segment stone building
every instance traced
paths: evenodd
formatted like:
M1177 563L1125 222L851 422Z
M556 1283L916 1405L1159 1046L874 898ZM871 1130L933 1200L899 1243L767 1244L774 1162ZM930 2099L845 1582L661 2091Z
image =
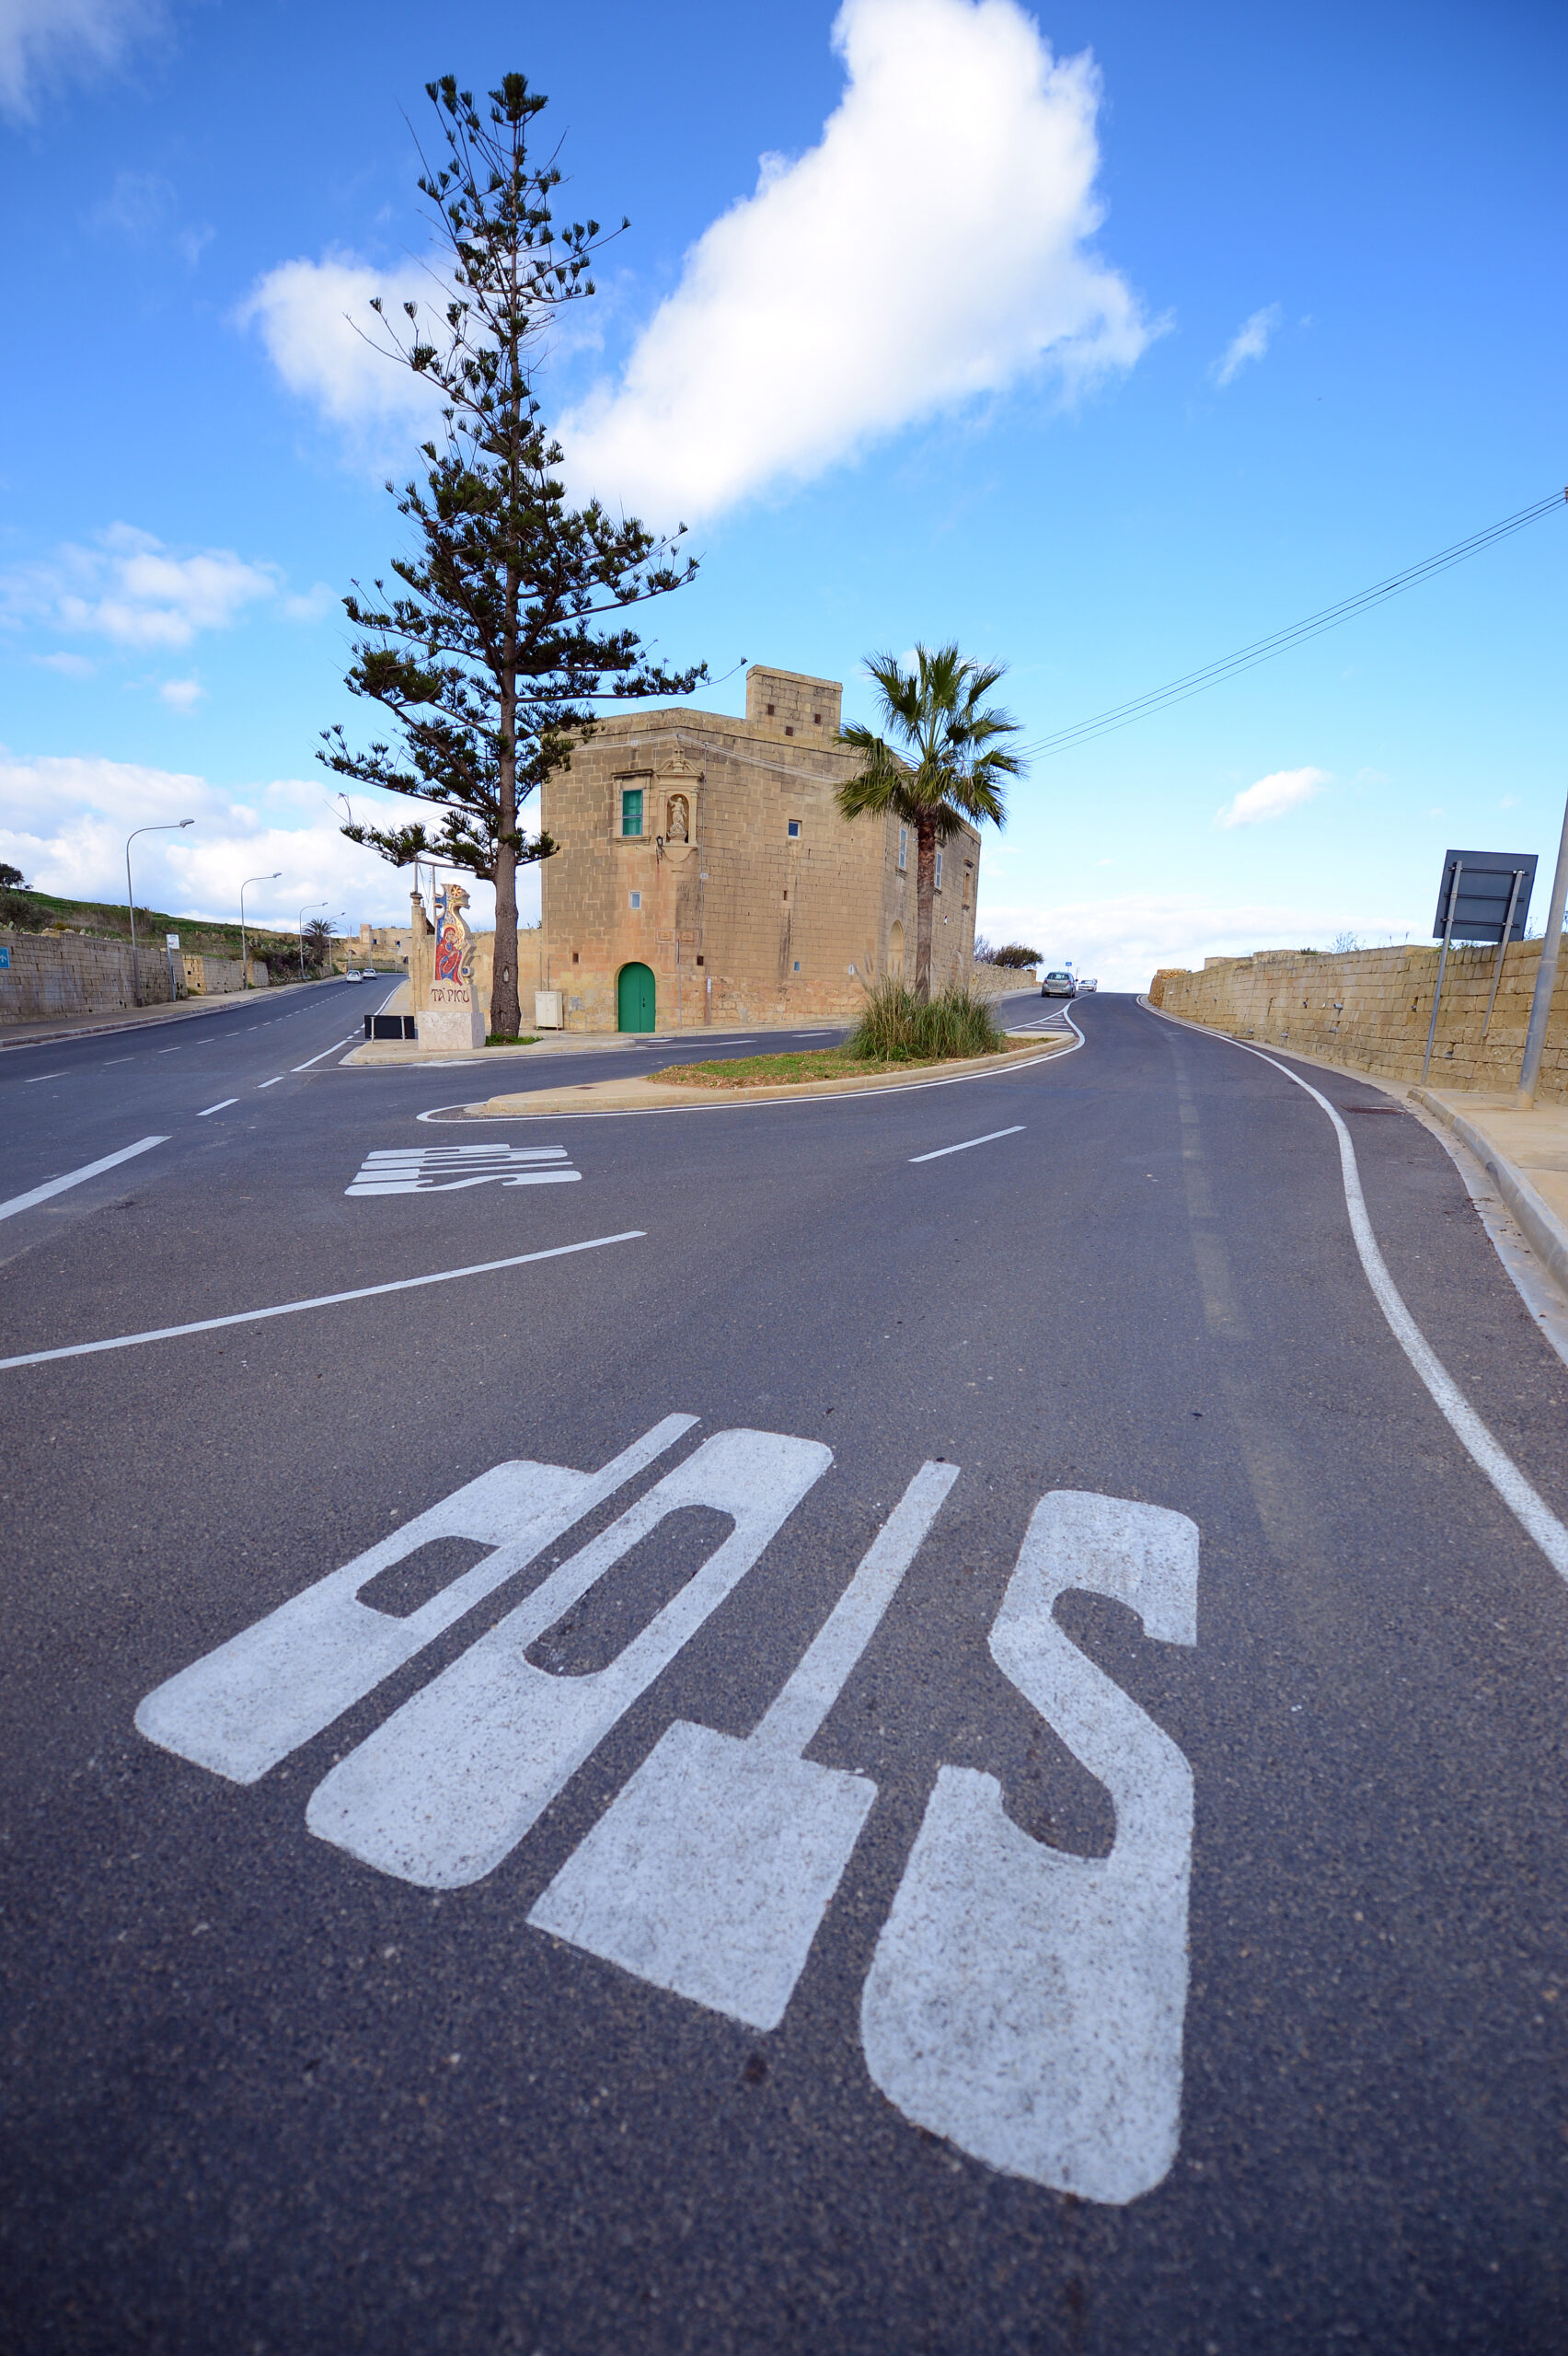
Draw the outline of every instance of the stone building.
M856 756L838 745L841 684L754 665L747 676L744 719L676 708L607 718L542 789L538 821L560 847L541 867L542 914L532 976L521 941L525 1021L529 986L561 990L568 1030L663 1030L845 1017L859 1011L863 987L886 974L913 979L916 936L915 833L894 819L843 819L834 790L856 772ZM933 926L932 988L971 977L980 850L978 832L965 826L942 847Z

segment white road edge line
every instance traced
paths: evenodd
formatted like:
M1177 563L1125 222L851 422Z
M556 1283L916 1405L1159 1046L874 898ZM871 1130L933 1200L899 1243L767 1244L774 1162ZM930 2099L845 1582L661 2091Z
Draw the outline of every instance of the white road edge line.
M0 1358L0 1371L133 1346L280 1317L320 1307L340 1304L591 1251L644 1237L646 1230L628 1231L434 1273L178 1325Z
M1010 1127L907 1159L911 1164L925 1162L1022 1132L1027 1125L1015 1125Z
M351 1034L347 1038L334 1043L329 1047L299 1066L292 1068L293 1071L297 1072L307 1069L347 1043L355 1035Z
M1568 1530L1476 1414L1412 1319L1384 1262L1367 1213L1351 1135L1336 1108L1325 1096L1278 1059L1224 1033L1209 1034L1270 1065L1310 1096L1329 1116L1338 1138L1343 1184L1352 1232L1366 1279L1390 1328L1435 1404L1468 1453L1560 1575L1568 1581Z
M154 1135L0 1204L0 1219L10 1217L113 1168L168 1140L166 1135Z
M237 1096L221 1101L197 1114L195 1117L205 1118L221 1110L225 1109L238 1102Z

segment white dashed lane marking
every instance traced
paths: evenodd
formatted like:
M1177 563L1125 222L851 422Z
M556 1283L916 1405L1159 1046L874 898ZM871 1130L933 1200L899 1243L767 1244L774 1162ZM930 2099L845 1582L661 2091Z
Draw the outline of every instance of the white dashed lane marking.
M237 1103L237 1098L232 1096L197 1113L195 1117L205 1118Z
M0 1218L5 1218L27 1209L117 1166L168 1140L166 1136L155 1135L40 1185L0 1204Z
M1001 1131L995 1132L909 1158L912 1164L925 1162L1023 1132L1025 1125L1015 1125Z
M492 1183L512 1186L576 1183L582 1174L569 1164L565 1146L519 1148L497 1141L459 1146L377 1149L369 1155L346 1194L352 1197L454 1191Z

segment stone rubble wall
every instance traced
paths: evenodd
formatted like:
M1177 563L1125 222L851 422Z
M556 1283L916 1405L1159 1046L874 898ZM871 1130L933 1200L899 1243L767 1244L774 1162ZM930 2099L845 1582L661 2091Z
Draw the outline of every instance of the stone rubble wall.
M1039 975L1037 970L998 967L976 961L972 966L969 977L969 986L975 995L989 1001L1027 990L1039 991Z
M0 943L9 950L8 968L0 968L0 1024L114 1012L137 1004L131 945L81 934L39 934L0 932ZM137 953L143 1006L167 1003L173 999L168 957L161 944L155 948L139 946Z
M242 960L185 955L181 957L187 994L194 996L222 995L237 992L244 987ZM248 962L250 987L264 987L270 986L270 974L264 960L251 957Z
M1341 955L1271 950L1242 958L1208 958L1202 972L1161 968L1149 986L1149 1000L1174 1014L1265 1045L1283 1045L1378 1078L1419 1082L1439 961L1438 943L1359 951ZM1495 948L1456 946L1449 951L1429 1078L1440 1087L1500 1091L1516 1086L1541 945L1538 940L1508 946L1489 1031L1482 1035L1497 956ZM1568 1103L1568 957L1562 958L1555 985L1538 1092L1541 1103Z

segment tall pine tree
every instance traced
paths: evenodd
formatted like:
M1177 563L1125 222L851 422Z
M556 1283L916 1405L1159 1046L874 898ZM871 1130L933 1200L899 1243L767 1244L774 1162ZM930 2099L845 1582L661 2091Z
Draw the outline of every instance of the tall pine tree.
M450 75L427 86L445 155L420 178L444 251L444 300L402 304L403 326L375 302L376 347L438 389L445 434L421 445L426 479L387 489L414 529L415 553L392 560L393 591L377 578L372 599L356 583L343 605L360 636L346 685L390 711L401 742L352 751L340 726L324 732L323 761L338 775L432 805L442 816L433 836L422 818L387 828L351 820L342 832L401 867L424 855L470 871L496 886L496 938L490 1029L508 1037L520 1030L515 870L554 850L548 835L526 840L520 820L525 800L593 726L594 706L607 699L686 693L708 675L705 664L674 673L649 660L634 629L606 619L690 582L698 563L676 551L686 525L662 537L594 502L573 509L557 475L563 455L541 420L533 380L541 337L557 311L594 293L590 257L606 241L594 220L557 227L548 202L561 177L556 164L529 161L528 132L548 100L510 73L481 112Z

